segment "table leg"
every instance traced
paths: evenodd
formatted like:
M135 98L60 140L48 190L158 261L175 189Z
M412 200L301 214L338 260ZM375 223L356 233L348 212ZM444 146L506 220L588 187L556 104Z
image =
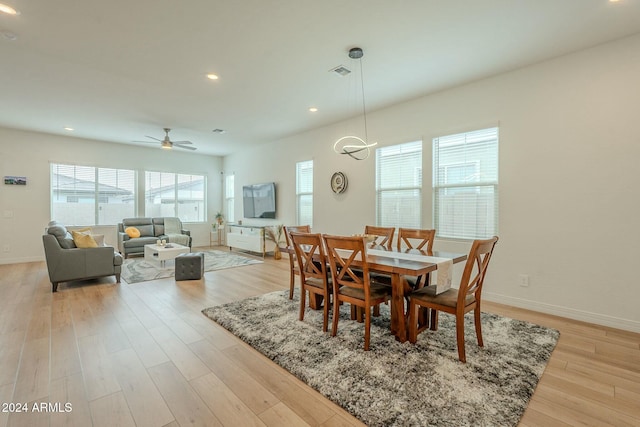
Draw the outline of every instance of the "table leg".
M395 335L397 340L401 342L406 342L408 338L407 331L407 323L405 317L404 285L404 278L399 274L395 273L391 275L392 283L391 315L391 327L392 331Z
M309 300L309 307L312 309L316 310L320 310L323 308L322 305L324 299L323 295L318 294L310 293Z

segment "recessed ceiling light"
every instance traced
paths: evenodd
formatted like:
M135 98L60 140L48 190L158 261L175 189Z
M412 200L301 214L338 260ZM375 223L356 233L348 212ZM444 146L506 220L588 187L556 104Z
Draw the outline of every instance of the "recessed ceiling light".
M226 131L222 129L218 128L211 131L214 133L221 134L227 133L226 132Z
M74 131L74 128L70 127L64 127L64 130L69 131Z
M0 3L0 12L2 12L11 15L18 15L21 13L20 12L10 6Z
M310 107L309 110L311 112L317 112L318 110L318 108L314 107Z
M218 80L219 78L219 76L215 74L211 73L209 73L208 75L207 73L207 78L211 80Z

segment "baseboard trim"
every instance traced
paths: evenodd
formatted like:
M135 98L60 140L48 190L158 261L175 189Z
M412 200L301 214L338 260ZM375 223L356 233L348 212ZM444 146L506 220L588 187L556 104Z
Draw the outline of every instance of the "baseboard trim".
M507 296L499 294L484 292L483 297L484 300L530 310L590 323L633 332L640 333L640 322L601 314L588 312L560 306Z
M0 265L9 264L15 264L33 262L41 262L45 261L45 257L27 257L23 258L14 258L0 259Z

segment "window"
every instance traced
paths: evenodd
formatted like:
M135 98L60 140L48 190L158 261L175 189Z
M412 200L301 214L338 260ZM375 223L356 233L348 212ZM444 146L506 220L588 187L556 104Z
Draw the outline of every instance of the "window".
M51 164L50 186L51 190L51 218L69 225L115 225L125 217L135 217L135 191L136 173L132 170L128 170L57 164Z
M441 137L433 139L433 166L434 224L438 237L466 239L488 238L497 234L498 212L498 127Z
M297 225L308 225L312 226L313 218L313 160L298 162L296 165L296 186L297 220Z
M235 199L234 196L235 192L234 187L235 176L233 175L227 175L225 179L225 198L226 202L227 212L226 218L227 222L231 223L235 221L234 203Z
M383 147L376 150L376 222L378 226L387 226L413 228L420 228L421 224L422 186L422 141L416 141L387 147Z
M178 217L184 222L204 222L206 218L205 192L206 184L205 177L200 175L179 174L160 172L145 172L145 217Z

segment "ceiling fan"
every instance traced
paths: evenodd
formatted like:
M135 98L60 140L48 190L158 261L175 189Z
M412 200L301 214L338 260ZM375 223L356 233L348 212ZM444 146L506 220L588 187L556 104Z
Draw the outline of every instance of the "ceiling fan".
M169 137L170 128L163 128L165 135L164 139L159 139L152 136L145 135L145 136L161 143L161 148L166 149L172 149L174 146L180 148L191 150L196 150L196 147L188 146L193 143L190 141L171 141ZM153 141L134 141L132 142L153 143Z

